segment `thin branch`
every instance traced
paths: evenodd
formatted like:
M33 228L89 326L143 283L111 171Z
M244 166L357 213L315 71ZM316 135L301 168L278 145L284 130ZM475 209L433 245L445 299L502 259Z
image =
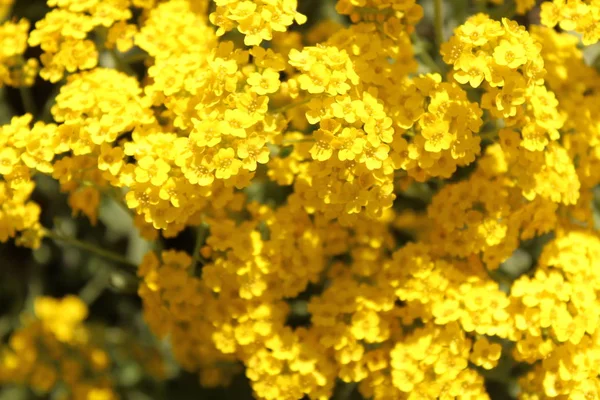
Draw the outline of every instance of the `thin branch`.
M417 55L417 56L423 63L425 65L429 68L430 72L442 74L442 70L439 65L438 65L427 51L423 51L423 52Z
M96 273L79 292L79 296L83 302L84 302L88 305L92 304L102 293L106 288L108 281L108 277L105 270L100 270L96 272Z
M296 139L291 139L289 140L285 139L281 141L282 145L289 145L299 143L308 143L313 142L316 140L312 137L306 137L308 138Z
M436 46L438 50L444 41L444 34L443 30L444 26L443 9L443 0L434 0L434 26L435 34Z
M62 242L70 246L75 247L110 261L114 261L118 265L120 269L129 273L133 273L137 270L138 266L120 254L110 251L72 237L66 236L59 233L47 230L44 234L47 237L57 242ZM126 267L128 268L121 268Z
M192 264L190 267L190 275L195 276L198 263L204 264L201 256L200 251L206 240L208 233L208 225L202 222L198 227L196 233L196 241L192 256Z
M32 95L31 88L23 86L19 87L20 95L22 102L24 108L26 112L30 114L35 118L37 115L37 107L35 103L34 99Z
M300 101L294 102L292 102L287 104L281 107L271 110L272 113L282 113L287 111L298 106L299 106L303 105L307 103L312 99L308 98L306 98Z
M150 55L144 52L140 52L140 53L133 54L128 56L124 56L121 60L123 62L127 64L131 64L145 61L151 57Z
M47 123L50 123L54 121L52 115L51 110L53 106L56 102L56 98L60 92L61 87L64 85L65 81L61 80L55 84L50 93L41 111L40 120Z

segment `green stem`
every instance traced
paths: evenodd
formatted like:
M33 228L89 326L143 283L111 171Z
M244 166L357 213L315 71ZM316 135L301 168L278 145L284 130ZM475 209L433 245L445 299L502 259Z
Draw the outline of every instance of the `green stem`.
M120 57L118 52L114 49L110 49L109 53L113 59L118 69L125 73L129 75L135 76L135 72L130 65L126 62Z
M442 74L442 70L427 51L423 51L422 53L418 54L418 58L429 68L430 72L435 72L441 74Z
M120 268L128 273L135 272L138 266L130 261L128 259L121 255L108 250L103 249L94 245L80 240L73 237L65 236L52 231L45 231L45 236L55 241L64 243L71 246L81 249L110 261L113 261L121 267L127 266L127 269Z
M310 98L306 98L302 100L297 102L288 103L288 104L278 108L271 110L272 113L282 113L298 106L299 106L303 105L307 103L312 99Z
M30 114L34 117L38 116L37 115L37 108L33 97L30 88L24 86L20 86L19 89L20 94L23 106L26 112Z
M443 0L434 0L434 21L435 39L438 50L444 41L444 34L443 30L444 26L443 9Z
M289 145L297 143L308 143L313 142L316 140L314 138L310 137L308 138L299 139L287 140L282 140L282 145Z
M350 383L342 383L338 385L335 389L333 396L333 400L345 400L353 398L357 389L358 384L354 382Z
M41 111L41 115L40 120L47 123L53 122L53 117L51 113L52 106L56 103L56 98L59 93L61 88L64 84L64 81L58 81L52 89Z
M92 181L82 180L84 181L77 181L83 186L91 187L95 189L100 193L105 195L117 204L125 213L133 218L135 217L132 209L129 209L124 201L119 188L112 186L107 188L103 188L97 185Z
M491 130L493 131L481 132L479 134L481 140L488 140L493 142L494 141L498 138L498 131L496 130Z
M150 57L151 56L144 52L145 53L139 53L124 57L123 57L121 61L127 64L131 64L144 61Z
M205 223L201 223L198 227L196 233L196 241L192 256L192 264L190 268L190 275L195 277L198 263L204 264L201 256L200 251L206 240L208 233L208 227Z
M486 0L476 0L475 2L476 8L476 12L479 13L486 13L486 3L485 5Z
M107 196L117 204L126 214L131 216L133 219L135 216L133 210L128 207L123 199L122 194L119 188L114 187L110 187L106 192Z
M108 278L103 270L99 270L93 277L80 291L79 294L80 299L88 305L92 304L102 293L106 287L107 282Z
M18 321L18 317L14 316L13 317L9 316L5 316L0 318L0 340L3 340L14 328L16 324L17 326Z
M416 58L418 58L421 63L422 64L429 68L429 72L436 72L442 75L442 69L434 60L429 52L431 45L425 42L417 35L411 35L411 40L413 44L414 54Z

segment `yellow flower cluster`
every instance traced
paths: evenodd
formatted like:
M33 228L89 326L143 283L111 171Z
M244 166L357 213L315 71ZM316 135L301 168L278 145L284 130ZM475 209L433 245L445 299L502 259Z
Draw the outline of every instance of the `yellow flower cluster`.
M569 155L570 159L578 161L574 165L581 186L579 202L570 212L574 217L593 226L593 218L589 205L593 195L593 189L598 180L598 170L600 159L600 150L598 146L600 138L600 126L595 117L600 111L600 75L597 70L587 65L583 58L583 52L577 48L577 39L565 33L559 34L548 28L536 27L531 31L538 41L543 45L542 50L547 72L546 83L555 93L565 120L563 129L567 133L564 137L563 144Z
M491 145L487 150L478 167L468 180L444 186L433 199L427 211L430 218L434 223L429 233L431 240L437 244L436 251L441 254L467 258L474 255L480 255L488 269L495 269L518 248L521 240L526 240L553 230L556 224L557 205L547 198L539 197L530 202L522 202L521 191L507 175L507 164L499 145Z
M482 111L478 105L468 101L466 92L453 83L441 82L440 75L423 75L412 79L407 76L415 67L414 63L405 63L403 58L412 53L408 39L409 25L404 25L402 33L379 31L375 22L357 24L334 34L325 45L306 47L301 51L293 49L289 52L289 64L300 71L290 83L307 93L301 102L307 102L306 121L320 125L309 140L314 141L307 154L302 146L295 146L288 160L313 160L303 168L297 169L295 164L275 166L293 168L297 171L273 171L276 181L290 180L280 175L297 175L294 192L289 201L299 202L308 210L321 210L329 216L350 225L363 210L372 218L380 216L394 201L393 182L398 173L404 173L421 182L431 177L449 177L457 168L473 162L480 149L480 139L475 135L480 129ZM282 143L304 141L302 134L294 132L286 135ZM386 49L378 55L377 48Z
M310 282L317 282L324 267L323 246L319 229L304 211L285 208L274 211L267 207L254 204L255 218L237 227L234 220L226 217L205 221L211 226L207 244L214 260L202 268L202 280L195 276L199 261L182 252L164 251L158 256L150 252L141 264L139 273L143 280L139 293L143 300L146 319L155 333L161 336L169 335L173 341L175 355L184 367L192 371L200 369L202 381L208 385L221 384L237 370L235 361L240 359L244 361L248 369L247 373L261 397L274 399L299 398L305 393L329 393L334 379L324 377L316 366L328 361L307 344L285 325L288 307L283 299L296 297ZM306 350L310 360L297 360ZM271 240L262 239L268 229ZM289 373L281 373L289 368Z
M566 31L574 31L581 35L582 41L584 45L589 45L597 43L600 39L600 4L595 0L548 0L541 3L540 8L541 23L549 28L553 28L557 26ZM517 13L524 14L536 6L536 0L515 0ZM505 0L492 0L493 3L504 4Z
M218 308L210 309L216 305L210 293L198 279L191 275L193 259L185 252L166 251L160 254L160 260L155 253L148 253L141 262L138 273L142 280L139 290L139 294L143 300L145 319L154 333L160 338L170 335L172 339L173 351L183 368L193 371L200 370L201 381L203 385L212 386L225 383L237 369L235 359L218 351L210 336L214 330L210 318L219 313Z
M269 41L273 39L273 32L286 32L289 26L295 22L299 24L306 23L307 17L296 11L298 0L259 0L255 1L239 0L215 0L216 10L210 14L210 22L219 28L216 33L219 37L235 28L244 35L244 44L248 46L258 46L264 41Z
M32 86L38 72L38 61L34 58L24 59L24 53L27 48L27 41L30 24L27 20L23 19L17 22L6 21L0 25L0 88L5 85L14 87L27 86ZM2 15L1 7L2 7L0 2L0 13ZM2 19L0 14L0 20Z
M511 306L515 308L515 324L518 334L514 353L517 360L536 365L531 371L520 379L525 393L543 393L548 397L568 395L572 398L584 398L598 396L599 385L596 365L599 360L600 341L598 329L600 318L598 303L599 278L596 266L600 257L600 238L594 233L583 230L572 229L564 232L560 232L559 236L545 247L541 255L535 275L521 277L513 285L511 291Z
M408 31L412 33L412 26L422 18L423 14L423 8L414 0L337 0L336 9L340 14L350 16L351 20L356 23L363 20L383 22L384 29L391 31L398 29L400 20L410 26Z
M502 156L507 164L508 173L522 190L525 197L531 200L538 196L567 204L574 204L578 201L580 183L565 149L558 142L565 117L559 112L556 95L544 85L544 61L541 54L541 45L525 29L514 22L504 19L502 23L492 20L488 16L481 14L471 18L456 30L455 36L442 46L443 60L454 66L453 79L476 88L483 84L484 93L481 102L482 107L489 112L496 125L505 126L496 133L503 148Z
M55 386L65 385L70 394L68 398L75 400L87 400L91 399L114 400L118 399L109 375L110 363L109 355L95 342L88 328L83 324L88 312L86 305L76 296L68 296L59 300L47 297L36 298L34 309L35 316L25 318L23 326L14 332L7 347L0 350L0 383L28 385L40 394L50 394Z
M507 337L511 329L510 315L506 310L509 303L507 297L486 275L481 263L451 262L429 256L434 250L426 243L408 244L388 257L384 245L377 251L371 246L361 246L355 253L378 261L366 264L360 259L347 267L339 264L333 274L333 283L322 295L312 299L309 306L312 316L313 329L322 335L321 342L331 347L340 368L338 376L346 382L360 382L359 388L364 396L377 399L402 398L418 395L428 398L438 398L446 395L485 396L483 378L473 369L468 368L469 362L487 369L493 369L500 357L500 345L489 341L483 337L474 342L471 334ZM361 236L371 230L371 241L385 231L380 229L379 235L372 228L361 231Z
M453 78L458 82L476 88L485 82L482 103L483 108L489 111L494 118L502 118L507 127L520 130L522 138L520 145L526 150L535 151L543 150L550 140L557 140L559 136L558 129L562 128L562 120L556 110L556 102L553 94L548 92L543 85L544 65L540 53L541 47L524 28L512 21L505 19L500 23L482 14L470 18L464 25L456 29L455 35L441 48L445 63L453 64L454 70Z
M37 204L28 200L35 187L32 177L37 172L49 174L53 169L51 162L54 157L54 148L60 147L60 143L55 140L54 131L54 125L37 122L30 128L32 116L27 114L21 117L14 117L10 125L0 126L0 241L4 242L20 233L17 239L18 243L26 246L35 248L39 246L41 235L41 226L38 221L41 210Z
M56 398L67 400L117 400L121 398L115 385L110 352L118 352L130 362L138 363L150 375L158 379L164 378L165 372L163 363L159 355L155 350L144 345L136 344L131 337L123 337L122 343L110 344L106 341L104 328L84 322L88 315L88 308L79 297L70 295L60 299L42 296L34 298L34 315L24 314L21 319L23 325L13 332L7 345L0 347L0 385L25 385L32 388L37 395L59 394Z
M30 46L39 46L44 52L40 58L43 66L40 72L41 77L52 82L57 82L63 78L65 72L72 73L79 70L88 70L97 66L99 57L97 45L103 46L105 41L107 48L117 47L120 51L127 51L132 45L132 36L137 30L136 25L128 24L133 15L131 7L147 8L153 6L154 0L88 0L84 1L74 0L48 0L48 5L55 8L46 14L44 18L36 23L35 28L30 34L28 42Z
M595 0L553 0L542 3L541 8L541 20L544 25L552 28L558 25L561 29L569 31L574 31L581 34L584 45L594 44L600 40L600 4Z
M175 238L182 232L196 232L193 252L158 247L145 256L138 269L144 318L156 336L170 340L175 359L186 370L199 373L203 386L226 384L243 370L257 399L331 399L337 381L355 384L363 397L377 399L488 398L486 379L499 363L532 365L518 378L523 399L598 397L600 277L595 271L600 259L600 237L594 229L594 190L600 182L600 74L585 62L576 36L480 14L468 18L440 48L441 58L452 70L447 74L419 70L424 50L413 47L414 27L424 12L414 0L339 0L336 10L353 21L348 27L325 21L303 34L287 29L305 21L294 0L217 0L210 16L207 2L130 0L48 0L53 8L29 35L29 44L43 48L41 77L56 83L67 75L50 110L55 123L33 122L33 115L18 116L0 129L0 242L16 237L25 246L38 247L44 231L39 222L40 207L29 201L35 174L51 175L68 195L70 208L96 224L102 195L124 203L144 239ZM36 318L14 334L0 367L0 382L25 383L47 392L59 381L101 392L94 399L113 400L107 362L95 367L89 330L83 323L86 308L70 296L62 301L42 299L36 308ZM94 373L91 381L68 381L60 358L66 348L81 355ZM25 52L27 21L6 23L2 29L18 31L11 57L0 57L0 66L8 68ZM506 278L508 266L534 242L541 255L530 249L528 271ZM52 367L36 352L41 339L55 350ZM132 72L127 54L131 50L143 58ZM116 61L97 66L100 52ZM226 41L218 38L235 28L244 36L229 33ZM518 1L521 12L532 4ZM564 2L566 9L583 2Z

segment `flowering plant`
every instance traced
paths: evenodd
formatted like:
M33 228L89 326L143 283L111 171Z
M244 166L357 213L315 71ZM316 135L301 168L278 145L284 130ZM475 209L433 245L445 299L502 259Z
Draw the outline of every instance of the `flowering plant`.
M232 397L283 400L346 398L384 399L487 398L503 394L524 399L600 399L600 240L597 211L600 170L600 73L590 61L600 39L600 2L596 0L511 1L373 0L49 0L41 15L20 19L19 2L0 0L0 86L7 101L0 133L0 259L7 278L23 264L28 272L0 289L7 306L1 306L0 397L28 395L55 399L94 400L186 398L168 389L192 372L203 388L230 386L249 389ZM194 385L188 393L206 393Z

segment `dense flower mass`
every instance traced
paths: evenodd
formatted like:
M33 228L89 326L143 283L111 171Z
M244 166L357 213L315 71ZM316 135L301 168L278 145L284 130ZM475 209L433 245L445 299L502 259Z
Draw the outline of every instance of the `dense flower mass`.
M35 80L38 70L38 60L34 58L25 59L24 54L27 48L27 41L30 24L27 20L22 19L19 21L10 21L3 23L0 27L0 88L5 85L14 87L25 86L32 86ZM0 15L3 13L0 7Z
M84 322L88 314L88 307L77 296L67 296L59 300L49 297L37 297L34 306L34 315L24 316L23 326L13 333L7 346L0 353L0 385L15 384L30 386L36 392L45 394L60 392L56 388L61 388L69 394L67 398L78 400L100 399L105 400L115 400L119 398L111 376L112 362L108 351L115 350L127 353L134 360L144 366L148 373L159 379L164 375L158 354L153 350L135 344L133 338L129 338L115 346L110 346L105 339L106 335L93 330L106 328L94 328Z
M44 226L43 207L32 199L43 175L57 182L74 217L98 224L104 198L118 203L132 217L139 236L151 243L134 273L145 322L155 337L170 343L169 350L180 368L199 375L202 386L229 385L238 374L245 374L256 398L277 400L330 399L343 384L372 399L488 398L491 380L512 387L522 399L600 399L600 240L596 198L600 177L600 72L584 60L584 48L600 40L600 2L592 0L527 1L510 2L519 14L538 12L542 26L477 12L460 21L449 37L429 53L415 26L424 21L424 2L441 14L440 1L392 0L340 0L327 12L338 13L338 20L309 20L296 0L85 0L48 0L49 12L33 25L25 19L11 19L0 25L0 86L21 89L25 111L0 128L0 240L37 250L45 238L94 250L93 246L65 236L58 226ZM38 296L0 351L0 385L24 385L53 398L81 400L121 400L114 373L109 328L86 320L89 311L83 297L69 295L63 298ZM157 351L133 346L128 337L123 352L157 381L167 376ZM44 115L28 106L25 94L42 80L57 85ZM115 264L128 260L101 248L99 254ZM170 246L186 235L193 237L194 247ZM10 4L0 0L0 17ZM443 39L443 26L435 26L436 33Z

